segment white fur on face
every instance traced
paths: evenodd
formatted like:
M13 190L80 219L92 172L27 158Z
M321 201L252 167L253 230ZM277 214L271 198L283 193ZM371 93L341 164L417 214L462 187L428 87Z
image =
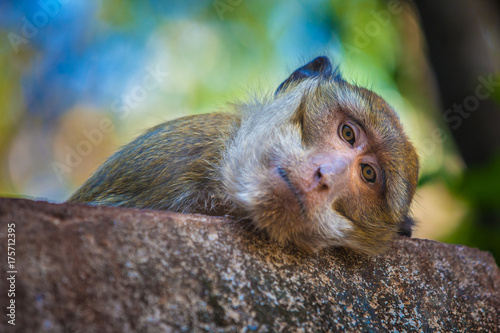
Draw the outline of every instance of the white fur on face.
M324 206L319 204L312 211L304 210L290 192L282 189L284 185L276 171L277 166L291 168L305 159L309 152L302 146L300 128L291 121L300 106L303 92L316 87L317 81L307 80L296 91L301 93L288 93L269 102L243 106L241 125L226 152L221 168L222 182L229 199L234 202L238 211L254 221L256 226L267 231L271 238L280 243L291 242L310 250L317 250L327 246L344 244L343 240L353 227L350 221L334 211L331 203L326 202Z

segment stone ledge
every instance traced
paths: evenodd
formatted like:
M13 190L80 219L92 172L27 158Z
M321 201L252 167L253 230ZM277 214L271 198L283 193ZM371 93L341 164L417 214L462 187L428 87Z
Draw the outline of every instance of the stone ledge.
M310 255L269 243L265 237L246 225L223 218L143 210L88 206L73 204L52 204L21 199L0 199L0 227L2 274L0 282L0 302L2 310L0 332L99 332L264 331L498 331L500 302L500 272L491 254L467 247L417 239L401 238L395 241L390 252L382 256L369 258L341 249L329 249L315 255ZM15 222L16 246L16 326L7 324L7 253L7 225Z

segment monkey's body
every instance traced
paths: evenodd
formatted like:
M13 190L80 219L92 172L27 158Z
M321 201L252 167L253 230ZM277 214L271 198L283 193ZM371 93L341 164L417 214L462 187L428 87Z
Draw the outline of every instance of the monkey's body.
M223 153L232 132L237 128L239 121L236 115L228 113L212 113L185 117L161 124L149 130L114 155L71 197L70 201L91 204L143 208L218 215L228 211L226 196L222 192L222 186L218 172Z
M257 227L266 231L272 239L280 243L292 243L306 250L315 251L328 246L345 246L363 253L373 254L383 252L398 233L411 234L412 221L409 215L409 208L416 186L418 175L418 157L405 135L394 111L382 98L372 92L345 82L325 57L319 57L294 72L278 89L275 95L253 103L235 105L231 113L218 113L186 117L165 123L151 129L114 155L71 197L70 201L90 204L145 208L216 215L230 214L234 216L251 219Z

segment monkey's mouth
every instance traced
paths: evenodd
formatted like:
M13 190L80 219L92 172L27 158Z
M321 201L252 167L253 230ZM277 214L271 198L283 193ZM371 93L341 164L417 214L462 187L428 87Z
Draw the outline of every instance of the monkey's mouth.
M300 207L300 210L303 215L305 212L305 208L304 203L299 192L296 188L291 182L287 172L284 168L278 167L277 166L277 171L279 175L282 179L287 185L289 189L292 193L296 199Z

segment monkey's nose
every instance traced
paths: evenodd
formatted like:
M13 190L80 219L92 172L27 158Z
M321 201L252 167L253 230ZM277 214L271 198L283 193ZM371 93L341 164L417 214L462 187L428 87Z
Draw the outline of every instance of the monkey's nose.
M328 178L332 178L325 173L324 167L322 171L322 167L318 167L315 172L313 178L313 187L315 188L328 190L332 185L329 180Z
M345 172L348 168L350 161L346 158L340 157L336 157L336 158L325 161L315 168L313 172L311 181L311 185L308 190L310 191L313 190L320 191L324 190L327 191L331 190L338 185L341 186L344 182L347 176Z

